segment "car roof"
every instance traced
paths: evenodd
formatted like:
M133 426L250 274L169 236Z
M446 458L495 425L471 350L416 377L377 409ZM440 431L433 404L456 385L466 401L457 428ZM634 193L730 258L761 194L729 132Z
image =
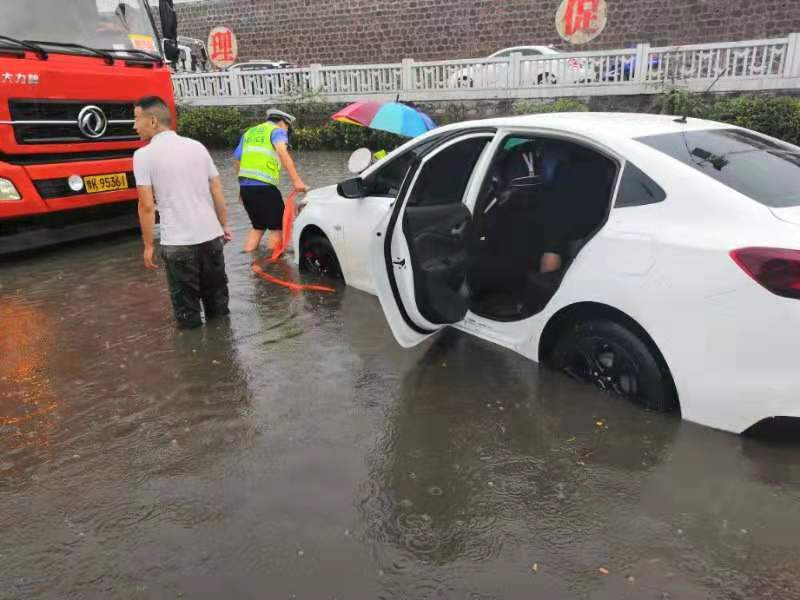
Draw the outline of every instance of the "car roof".
M507 52L510 50L520 50L531 49L539 51L543 53L560 53L560 51L555 48L549 46L539 45L524 45L520 46L516 46L503 48L496 51L491 55L495 55L502 52Z
M451 127L455 128L484 127L514 127L552 129L581 136L589 135L599 141L610 140L633 139L646 136L718 128L733 128L733 126L717 122L692 118L688 118L686 123L678 122L679 117L672 115L663 115L636 113L614 113L575 112L571 113L550 113L490 119L460 123L433 131L439 131Z
M256 60L250 60L245 62L237 63L233 66L251 65L256 64L284 64L287 62L285 61L262 60L258 59Z

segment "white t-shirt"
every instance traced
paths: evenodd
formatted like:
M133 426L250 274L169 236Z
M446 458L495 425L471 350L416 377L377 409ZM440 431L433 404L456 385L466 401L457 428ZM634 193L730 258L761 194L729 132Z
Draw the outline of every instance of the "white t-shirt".
M155 199L160 218L160 245L196 245L223 236L223 231L215 212L209 185L210 179L219 175L218 171L207 149L200 142L178 135L173 131L165 131L154 136L148 145L137 150L133 158L134 173L137 186L152 186Z

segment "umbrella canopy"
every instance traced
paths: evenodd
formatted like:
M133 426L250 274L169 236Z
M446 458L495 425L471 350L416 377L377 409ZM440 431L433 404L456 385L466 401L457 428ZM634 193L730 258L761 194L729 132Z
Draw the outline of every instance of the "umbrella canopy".
M364 101L351 104L332 116L333 120L388 132L407 137L415 137L430 130L436 128L436 124L424 113L400 102L393 102L383 103L372 101Z

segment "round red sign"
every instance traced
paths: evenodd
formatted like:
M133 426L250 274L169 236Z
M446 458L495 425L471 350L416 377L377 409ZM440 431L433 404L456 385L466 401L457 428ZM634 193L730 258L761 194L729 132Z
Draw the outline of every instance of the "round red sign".
M556 26L561 38L573 44L583 44L592 40L601 34L607 23L607 5L606 0L562 0L556 15Z
M218 68L225 68L233 65L236 61L238 54L238 44L234 33L228 27L215 27L210 32L208 38L208 52L210 61Z

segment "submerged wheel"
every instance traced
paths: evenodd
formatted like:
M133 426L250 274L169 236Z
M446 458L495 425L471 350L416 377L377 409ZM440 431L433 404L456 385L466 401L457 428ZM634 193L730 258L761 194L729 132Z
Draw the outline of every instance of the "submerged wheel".
M609 320L594 320L578 323L565 330L555 344L551 357L551 362L555 368L562 370L575 379L593 384L600 389L612 393L639 404L648 409L663 412L672 412L679 408L676 392L671 377L661 366L654 352L638 335L622 324Z
M343 278L340 265L334 249L330 241L324 235L314 234L305 239L302 244L300 265L302 269L317 275L339 279Z

